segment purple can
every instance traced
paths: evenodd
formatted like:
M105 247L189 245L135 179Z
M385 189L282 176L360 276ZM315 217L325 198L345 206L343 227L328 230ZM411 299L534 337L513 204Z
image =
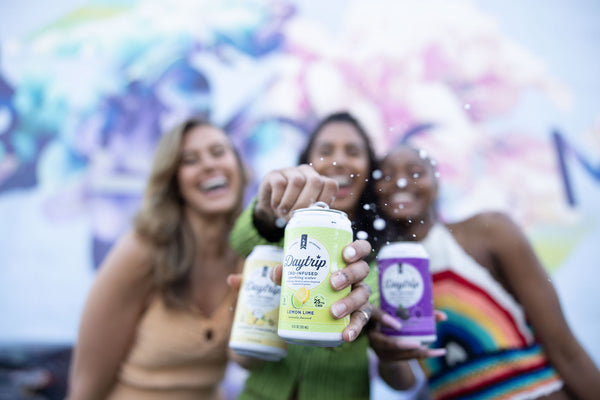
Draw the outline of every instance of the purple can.
M385 334L419 341L424 344L431 344L437 339L436 332L432 290L432 280L429 268L429 258L425 249L419 242L396 242L385 245L380 251L378 255L379 278L381 309L396 318L402 325L402 330L396 330L382 325L381 331Z

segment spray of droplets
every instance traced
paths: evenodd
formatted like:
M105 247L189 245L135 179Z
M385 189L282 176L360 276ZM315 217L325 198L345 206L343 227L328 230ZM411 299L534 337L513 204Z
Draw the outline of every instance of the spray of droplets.
M420 158L428 162L435 170L437 163L434 159L430 157L428 152L426 150L422 149L418 149L418 154ZM436 178L439 177L439 174L436 170L435 173Z

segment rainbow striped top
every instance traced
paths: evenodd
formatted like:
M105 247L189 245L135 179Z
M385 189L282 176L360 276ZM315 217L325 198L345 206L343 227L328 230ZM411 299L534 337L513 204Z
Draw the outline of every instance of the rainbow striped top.
M520 304L492 277L488 270L480 265L462 249L444 225L436 224L422 243L429 252L433 283L434 307L447 313L448 320L437 324L438 339L433 348L447 348L446 357L426 359L420 363L429 380L429 387L432 397L437 400L456 399L506 399L519 400L534 399L560 389L563 383L549 363L540 345L536 342Z

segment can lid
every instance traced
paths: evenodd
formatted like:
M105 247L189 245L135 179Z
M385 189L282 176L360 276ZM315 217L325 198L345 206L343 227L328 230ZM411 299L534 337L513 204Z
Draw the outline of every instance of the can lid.
M293 215L294 215L299 212L314 211L321 211L330 212L343 215L344 217L348 217L346 213L340 210L335 209L331 209L328 204L322 201L318 201L314 203L313 203L308 207L295 210L294 209Z
M380 250L376 258L403 257L428 258L428 254L424 246L420 242L414 241L400 241L398 242L391 242L383 246Z
M253 251L259 252L266 252L278 254L283 254L283 250L280 246L262 244L254 246Z

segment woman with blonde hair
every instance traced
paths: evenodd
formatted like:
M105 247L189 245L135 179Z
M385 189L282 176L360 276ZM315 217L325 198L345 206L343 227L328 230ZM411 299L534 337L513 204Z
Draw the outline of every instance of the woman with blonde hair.
M141 208L135 219L132 229L119 240L103 262L85 305L71 366L68 399L223 399L219 386L224 376L227 363L227 348L236 294L226 283L227 275L241 271L241 258L229 247L228 236L234 220L241 210L244 189L246 181L241 159L224 131L204 121L187 120L164 135L159 142Z

